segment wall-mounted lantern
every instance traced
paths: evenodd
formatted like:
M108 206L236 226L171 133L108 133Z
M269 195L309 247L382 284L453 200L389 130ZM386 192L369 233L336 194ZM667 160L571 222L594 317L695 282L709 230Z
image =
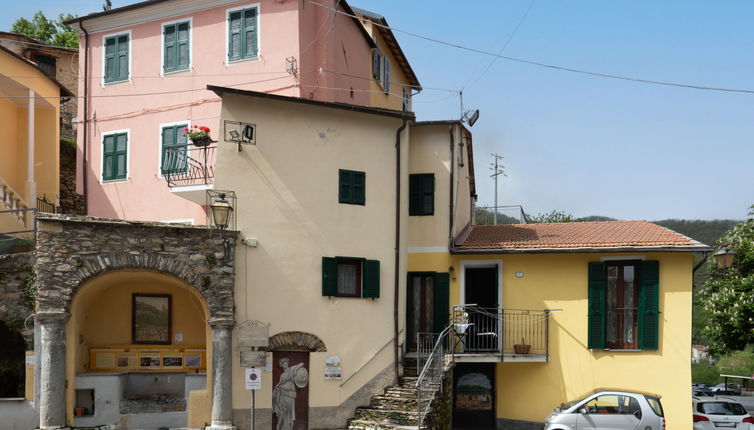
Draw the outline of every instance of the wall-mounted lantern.
M231 242L225 236L224 232L229 228L235 228L235 220L234 213L236 197L234 191L207 190L207 197L208 205L211 211L212 222L215 227L219 229L223 241L224 257L226 261L230 259L230 252Z
M736 254L736 251L725 245L717 251L714 255L716 264L718 268L727 269L731 267Z

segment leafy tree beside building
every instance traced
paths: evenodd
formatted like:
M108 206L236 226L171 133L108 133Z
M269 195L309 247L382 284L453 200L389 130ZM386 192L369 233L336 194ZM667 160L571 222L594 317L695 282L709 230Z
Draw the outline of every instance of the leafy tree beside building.
M74 16L69 14L60 14L57 19L53 20L46 17L42 11L38 11L31 20L22 17L16 20L12 26L10 31L16 33L22 34L36 39L44 43L67 48L78 49L78 35L74 29L67 25L63 24L63 21L74 18Z
M732 350L741 350L754 343L754 206L752 204L748 220L740 223L721 237L715 251L724 246L728 246L737 252L731 268L717 268L712 257L708 263L709 276L701 293L701 298L709 317L703 333L710 341L710 349L713 354L719 355Z

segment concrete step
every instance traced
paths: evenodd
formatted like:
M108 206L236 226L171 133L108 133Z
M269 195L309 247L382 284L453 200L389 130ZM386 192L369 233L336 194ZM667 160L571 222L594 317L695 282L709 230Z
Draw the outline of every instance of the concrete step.
M357 408L355 415L356 419L368 420L383 424L408 425L417 425L418 417L418 412L414 411L398 410L389 410L366 408Z

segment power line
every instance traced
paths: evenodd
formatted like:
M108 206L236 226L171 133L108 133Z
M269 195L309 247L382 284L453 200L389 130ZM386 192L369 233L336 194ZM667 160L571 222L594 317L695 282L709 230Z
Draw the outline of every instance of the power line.
M498 59L498 58L507 47L529 14L536 0L531 0L530 4L518 23L505 42L494 58L490 62L480 75L470 84L465 87L470 88L474 86L490 69L493 65Z
M495 53L437 39L389 26L371 20L373 25L421 39L446 46L479 54L490 56L509 61L562 71L610 79L622 80L640 83L684 88L691 89L714 91L739 93L754 94L754 90L705 86L679 83L638 78L628 76L597 72L567 67L514 57L499 55ZM312 0L306 0L310 3L326 9L334 10L328 6L317 3ZM358 18L357 16L336 10L336 12L354 18Z

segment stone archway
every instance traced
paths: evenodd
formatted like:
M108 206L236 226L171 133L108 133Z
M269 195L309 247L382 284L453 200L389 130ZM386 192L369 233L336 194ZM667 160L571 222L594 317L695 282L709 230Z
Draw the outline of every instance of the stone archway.
M50 429L64 427L66 423L66 403L58 401L65 395L66 355L66 327L73 297L85 282L100 275L117 270L137 270L158 272L176 277L195 289L205 302L210 315L208 322L212 330L212 430L232 429L231 406L231 333L235 324L234 305L234 257L223 259L223 239L203 227L157 223L122 221L98 218L45 214L38 214L37 253L35 272L38 292L36 318L40 332L39 375L41 389L39 403L40 429Z
M309 333L297 331L289 331L279 333L270 337L267 351L297 351L320 352L326 352L327 350L323 341L315 335Z

